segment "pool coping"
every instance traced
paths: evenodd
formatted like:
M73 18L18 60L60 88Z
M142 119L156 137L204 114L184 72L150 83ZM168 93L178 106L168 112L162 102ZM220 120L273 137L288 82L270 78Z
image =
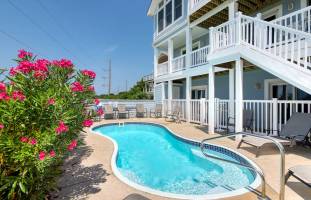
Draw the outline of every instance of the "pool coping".
M198 200L209 199L218 199L234 197L240 196L255 190L261 186L261 181L260 177L257 173L255 179L249 186L242 188L232 191L224 192L216 194L196 195L186 195L173 193L165 192L159 190L153 189L149 187L138 184L130 180L126 177L122 175L122 174L118 169L116 164L117 160L118 152L119 147L115 140L110 137L96 131L94 129L110 125L119 125L115 122L110 123L100 124L90 126L90 132L103 137L106 138L113 143L114 149L111 158L111 164L112 170L114 174L119 180L132 187L138 190L149 193L155 195L165 197L179 199L194 199ZM192 145L196 145L193 143L200 143L200 141L184 137L176 133L166 126L162 124L153 122L124 122L124 124L147 124L159 126L169 131L173 136L186 142ZM238 152L226 147L221 145L210 144L208 145L219 147L227 150L236 154L244 159L256 169L261 171L257 164L242 154Z

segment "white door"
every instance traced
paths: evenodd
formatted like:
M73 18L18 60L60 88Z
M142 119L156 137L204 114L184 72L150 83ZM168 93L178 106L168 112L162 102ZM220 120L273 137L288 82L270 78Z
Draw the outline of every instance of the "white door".
M180 87L178 86L173 86L173 93L172 98L175 99L180 99Z

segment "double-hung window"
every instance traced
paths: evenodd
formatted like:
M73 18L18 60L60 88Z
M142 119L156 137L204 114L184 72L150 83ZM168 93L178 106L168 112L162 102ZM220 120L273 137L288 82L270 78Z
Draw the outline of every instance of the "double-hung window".
M170 25L172 22L172 1L170 1L166 4L165 9L166 22L166 26Z
M174 20L176 20L180 17L182 16L182 1L184 0L175 0L174 3Z
M164 28L164 9L162 8L158 13L158 32L161 32Z
M160 32L182 16L183 15L182 8L183 0L162 0L158 5L157 22L158 32Z

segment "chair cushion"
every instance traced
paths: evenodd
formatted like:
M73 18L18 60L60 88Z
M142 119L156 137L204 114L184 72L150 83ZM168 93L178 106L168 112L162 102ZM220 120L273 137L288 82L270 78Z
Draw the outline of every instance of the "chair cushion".
M293 174L293 175L298 177L298 178L302 180L306 183L310 185L311 185L311 165L299 165L295 166L289 169Z
M283 127L280 133L280 136L283 137L291 137L300 135L305 136L308 134L311 129L311 114L305 113L293 113L293 114L287 122Z

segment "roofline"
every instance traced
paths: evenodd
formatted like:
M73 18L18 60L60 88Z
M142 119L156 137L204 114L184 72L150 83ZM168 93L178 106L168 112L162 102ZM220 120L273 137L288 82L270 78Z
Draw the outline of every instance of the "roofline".
M149 8L147 14L147 16L154 16L158 1L159 0L151 0Z

